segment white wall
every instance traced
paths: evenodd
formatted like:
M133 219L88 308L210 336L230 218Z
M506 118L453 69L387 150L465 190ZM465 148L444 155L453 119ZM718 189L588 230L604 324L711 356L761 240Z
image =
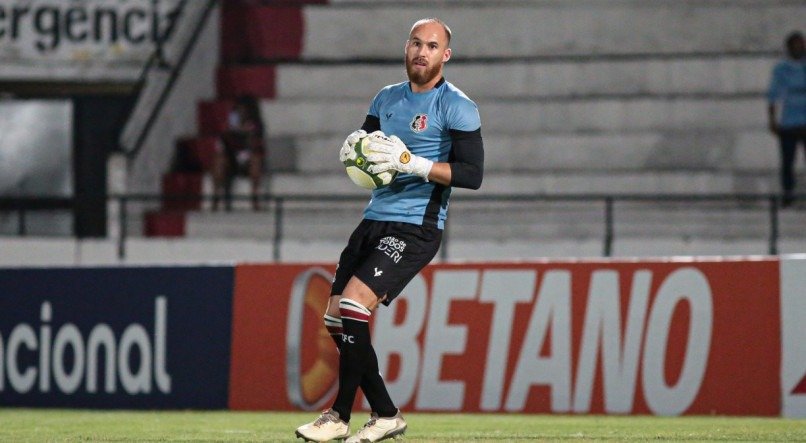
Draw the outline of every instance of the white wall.
M10 100L0 102L0 195L27 195L68 196L72 195L72 170L69 166L72 161L72 103L67 100Z

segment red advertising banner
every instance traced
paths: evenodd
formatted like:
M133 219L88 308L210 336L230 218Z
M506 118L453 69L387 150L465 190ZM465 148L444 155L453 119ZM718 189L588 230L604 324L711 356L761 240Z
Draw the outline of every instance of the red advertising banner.
M552 413L781 415L781 312L778 260L714 261L547 262L541 263L429 265L389 307L379 307L373 314L373 343L391 395L402 409L412 411L450 411ZM236 268L229 406L234 409L311 410L329 407L337 386L338 354L322 323L333 265L249 265Z

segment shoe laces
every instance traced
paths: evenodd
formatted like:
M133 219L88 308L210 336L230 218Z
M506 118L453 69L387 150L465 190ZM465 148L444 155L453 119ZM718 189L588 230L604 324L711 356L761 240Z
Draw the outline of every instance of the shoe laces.
M329 422L338 422L338 418L334 415L332 411L328 409L328 410L323 411L323 413L317 418L313 424L315 427L319 427Z
M378 415L373 413L373 415L372 413L370 419L367 423L366 422L362 428L362 430L369 428L375 425L379 417Z

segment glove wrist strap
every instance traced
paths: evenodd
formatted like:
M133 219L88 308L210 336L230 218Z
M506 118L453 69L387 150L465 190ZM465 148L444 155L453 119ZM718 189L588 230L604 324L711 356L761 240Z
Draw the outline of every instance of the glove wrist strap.
M422 177L425 181L429 181L428 176L433 166L434 162L425 158L416 156L412 156L412 174Z

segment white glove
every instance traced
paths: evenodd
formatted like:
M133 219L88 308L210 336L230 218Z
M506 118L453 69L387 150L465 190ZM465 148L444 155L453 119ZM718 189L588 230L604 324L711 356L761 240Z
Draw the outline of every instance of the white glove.
M340 150L339 155L339 159L342 163L347 160L352 158L353 148L356 143L362 138L368 134L363 130L359 129L350 134L346 139L343 144Z
M417 175L428 181L428 175L433 165L433 161L412 154L398 137L393 135L388 137L380 133L375 132L370 135L369 149L373 152L367 156L367 160L374 164L369 167L369 171L375 174L389 170L395 170L404 173Z

